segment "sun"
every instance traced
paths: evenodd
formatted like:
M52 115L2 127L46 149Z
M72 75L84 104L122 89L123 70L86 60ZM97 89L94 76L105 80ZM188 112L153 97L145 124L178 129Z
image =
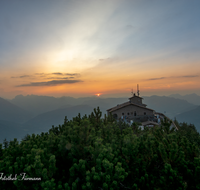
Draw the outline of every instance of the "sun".
M98 94L94 94L99 97L101 94L99 93Z

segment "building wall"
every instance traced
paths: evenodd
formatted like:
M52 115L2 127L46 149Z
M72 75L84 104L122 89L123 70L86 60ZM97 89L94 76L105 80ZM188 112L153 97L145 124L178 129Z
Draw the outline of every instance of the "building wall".
M145 114L146 112L146 116L154 116L154 111L152 110L150 110L142 108L132 105L129 105L123 108L121 108L112 112L112 115L117 114L118 118L121 118L123 112L125 114L122 116L126 116L131 117L135 116L134 114L136 111L136 117L139 116L145 116L144 112Z

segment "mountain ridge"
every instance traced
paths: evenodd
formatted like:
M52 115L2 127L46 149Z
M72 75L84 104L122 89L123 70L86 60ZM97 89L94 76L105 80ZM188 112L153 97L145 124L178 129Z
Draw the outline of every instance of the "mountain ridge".
M185 100L188 101L188 102L196 105L200 105L200 96L195 93L193 93L191 94L183 95L183 96L179 94L172 94L168 96L171 97L172 97Z
M24 110L24 109L18 106L13 104L6 100L0 97L0 120L7 120L19 123L21 123L25 122L25 121L30 119L32 116L32 115L28 110Z

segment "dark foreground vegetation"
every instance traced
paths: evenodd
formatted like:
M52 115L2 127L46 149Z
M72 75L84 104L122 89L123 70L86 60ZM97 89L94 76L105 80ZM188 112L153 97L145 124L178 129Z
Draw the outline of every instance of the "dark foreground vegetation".
M0 144L0 190L38 190L42 189L47 190L118 190L130 190L181 190L185 189L192 190L200 189L200 136L193 125L179 124L176 120L175 123L179 129L177 132L174 128L170 128L170 123L166 121L162 123L162 127L151 129L146 128L142 131L138 128L138 124L134 123L130 126L121 122L117 122L111 117L105 117L101 120L101 113L99 109L95 109L89 116L78 116L69 121L65 118L63 125L58 127L52 126L48 133L35 134L25 136L21 144L16 140Z

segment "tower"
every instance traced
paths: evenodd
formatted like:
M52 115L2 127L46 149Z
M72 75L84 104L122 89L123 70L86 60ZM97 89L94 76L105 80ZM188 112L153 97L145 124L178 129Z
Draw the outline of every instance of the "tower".
M140 95L139 90L139 84L137 84L137 96L134 92L133 94L133 90L132 93L131 91L132 97L129 98L129 102L135 104L145 107L146 107L146 105L142 103L142 99L144 99L138 95Z
M134 96L133 90L133 88L131 92L132 96Z
M139 84L137 84L137 93L139 97Z

